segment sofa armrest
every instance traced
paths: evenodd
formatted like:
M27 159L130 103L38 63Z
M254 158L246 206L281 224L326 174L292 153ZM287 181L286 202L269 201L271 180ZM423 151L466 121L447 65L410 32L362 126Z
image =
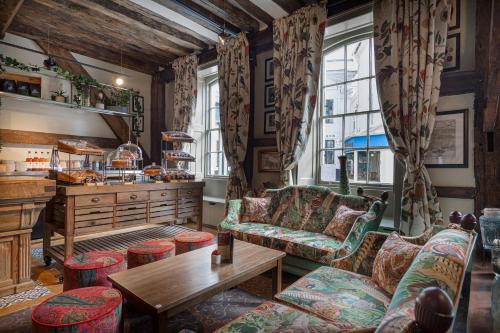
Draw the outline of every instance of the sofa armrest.
M377 253L388 236L388 234L371 231L366 233L359 245L353 252L349 253L342 257L335 259L330 262L331 266L337 268L368 276L371 276L373 268L373 264Z
M376 200L370 207L368 211L364 214L358 217L352 227L348 235L344 241L338 253L337 257L341 257L353 252L357 250L361 243L366 233L372 231L377 231L382 220L385 210L387 206L386 202Z
M241 210L241 206L242 200L240 199L237 199L233 200L229 200L227 203L227 214L223 221L218 225L218 229L221 230L224 226L225 225L238 224L239 222Z

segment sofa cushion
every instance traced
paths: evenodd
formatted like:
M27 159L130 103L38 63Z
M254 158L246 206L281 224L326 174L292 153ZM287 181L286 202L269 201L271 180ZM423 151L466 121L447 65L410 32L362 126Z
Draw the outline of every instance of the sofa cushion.
M414 318L414 310L416 298L422 290L428 287L438 287L444 290L450 298L455 306L460 295L460 287L463 280L467 265L472 249L475 235L458 230L446 229L433 236L422 248L401 280L389 305L388 311L382 322L384 323L392 321L395 318L403 316L409 318L408 323ZM407 328L401 327L401 331Z
M336 326L342 329L376 328L385 314L390 300L390 296L367 276L325 266L312 272L300 279L285 290L274 297L279 300L307 312L321 317L331 322Z
M272 302L266 302L250 312L236 319L217 330L213 333L221 333L225 332L230 333L238 332L253 333L267 332L271 333L278 332L311 333L331 333L340 332L341 330L333 324L320 318L278 303Z
M319 233L315 233L302 230L293 230L283 227L276 226L268 224L254 223L249 223L229 224L220 225L226 230L230 230L237 239L279 250L284 251L288 254L297 256L320 263L329 264L328 260L333 260L334 255L343 242L329 236Z
M373 268L372 279L382 288L392 295L396 289L398 284L406 271L407 271L415 257L422 247L408 242L402 239L398 233L392 232L388 237L378 252L374 262Z
M270 198L268 197L261 198L243 197L242 202L240 221L242 222L269 223L270 217L268 211L269 206L270 202Z
M325 234L329 236L335 237L341 240L345 240L357 218L365 213L365 211L354 210L346 206L342 205L337 208L337 209L332 219L328 225L323 232Z

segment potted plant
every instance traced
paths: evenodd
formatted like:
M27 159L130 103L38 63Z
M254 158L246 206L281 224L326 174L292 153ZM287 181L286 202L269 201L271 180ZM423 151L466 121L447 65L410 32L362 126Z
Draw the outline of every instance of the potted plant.
M67 99L66 92L60 88L59 89L55 91L50 91L52 92L51 99L57 102L66 103L67 101Z
M128 113L129 104L130 104L131 91L126 89L119 89L113 88L115 89L111 89L110 96L110 102L107 109L111 110L124 113Z
M101 91L99 91L97 98L96 105L94 106L98 109L105 109L104 98L104 93Z

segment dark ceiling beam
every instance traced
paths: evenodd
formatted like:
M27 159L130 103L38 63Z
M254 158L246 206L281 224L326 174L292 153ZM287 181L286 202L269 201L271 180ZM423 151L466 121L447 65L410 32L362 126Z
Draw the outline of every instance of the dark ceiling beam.
M327 9L327 13L328 17L333 16L346 11L351 10L357 7L367 5L371 5L373 1L374 0L329 0L326 5Z
M268 26L272 24L274 18L268 13L262 9L258 6L247 0L232 0L236 3L242 8L249 14L264 23L268 25Z
M302 7L304 5L298 0L271 0L278 5L285 11L289 14Z
M161 37L155 33L141 29L136 28L115 18L110 17L89 5L88 1L58 0L25 0L25 4L21 10L21 14L27 6L36 8L39 12L32 17L42 21L46 17L50 17L63 23L78 24L84 28L84 32L88 33L90 37L95 34L107 35L113 39L111 46L119 50L121 45L128 43L132 43L138 45L145 45L144 50L154 50L160 54L164 52L178 56L189 54L192 50L173 43L169 40Z
M14 18L21 7L24 1L25 0L0 0L0 39L3 38Z
M226 30L234 34L240 32L241 29L229 22L223 20L201 6L198 5L191 0L152 0L167 8L176 12L192 21L217 34L221 33L225 24Z
M239 28L244 31L250 32L259 31L259 25L258 21L254 19L249 15L232 4L225 0L190 0L194 3L202 7L227 22L231 23Z
M108 9L109 10L117 12L148 27L162 32L173 37L171 40L176 43L186 47L201 49L207 48L209 44L213 42L212 40L199 33L193 29L188 28L157 14L156 13L129 0L89 0Z

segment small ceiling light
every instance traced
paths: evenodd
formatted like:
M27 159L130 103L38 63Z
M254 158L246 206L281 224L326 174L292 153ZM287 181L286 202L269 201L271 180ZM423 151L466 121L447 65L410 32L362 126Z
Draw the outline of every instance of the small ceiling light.
M117 77L119 78L116 78L115 82L118 86L122 86L124 82L123 78L121 77Z

